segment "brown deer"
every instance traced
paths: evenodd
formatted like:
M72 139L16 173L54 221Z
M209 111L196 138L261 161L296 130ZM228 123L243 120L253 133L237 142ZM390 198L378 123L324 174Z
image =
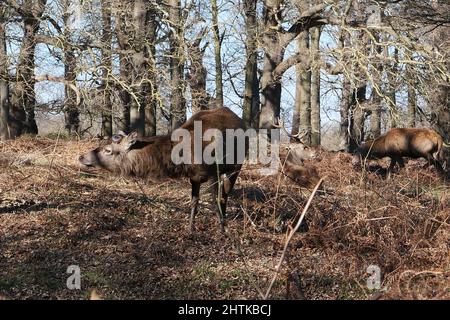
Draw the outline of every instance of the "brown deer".
M420 128L396 128L389 131L376 139L367 141L360 146L353 155L353 166L361 166L361 159L380 159L386 157L392 158L390 164L388 171L390 173L398 162L400 168L404 167L403 157L418 158L423 158L427 159L430 165L434 165L437 170L441 173L444 171L441 163L444 159L443 150L443 140L441 136L432 129Z
M296 183L304 187L311 188L315 186L320 179L320 177L315 167L305 165L304 160L317 160L319 159L317 147L310 147L302 142L303 139L307 133L300 131L296 135L291 135L284 126L282 119L278 119L278 124L273 124L273 127L283 130L290 139L291 142L284 148L280 152L281 172Z
M196 165L195 162L175 164L172 158L173 148L179 143L172 140L171 135L165 135L146 138L138 137L136 131L128 135L121 133L114 135L111 141L79 157L79 161L83 166L102 168L112 172L119 173L123 175L141 177L169 177L174 178L185 177L189 178L192 188L192 197L189 230L193 231L194 216L197 213L200 193L200 186L209 180L213 180L213 200L217 205L221 231L224 232L226 208L228 196L237 180L242 164L238 158L238 152L246 152L234 147L233 164L225 161L209 164L202 161ZM224 142L226 141L227 129L235 130L244 128L242 120L228 108L218 108L218 109L199 111L180 127L190 133L191 143L194 151L194 121L201 121L202 134L208 129L217 129L222 133ZM208 144L202 139L201 150L202 154ZM237 135L232 138L237 139Z

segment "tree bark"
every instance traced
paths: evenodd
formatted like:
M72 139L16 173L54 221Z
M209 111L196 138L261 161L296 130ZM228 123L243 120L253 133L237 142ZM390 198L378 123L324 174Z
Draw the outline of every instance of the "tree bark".
M434 101L436 106L432 113L433 121L435 130L441 135L446 143L450 143L450 87L447 83L443 83L438 86Z
M145 47L146 69L145 75L147 80L143 84L143 94L146 100L145 105L146 105L145 112L145 136L155 136L157 132L156 109L156 98L157 94L156 77L156 63L155 59L156 49L155 47L156 43L156 30L157 26L156 15L156 9L152 3L149 3L147 8L146 31L146 43L149 44Z
M319 13L323 11L327 5L322 4L306 8L303 13L295 23L291 25L289 29L285 30L281 24L282 18L282 9L284 2L283 0L265 0L264 11L264 27L262 40L262 44L264 48L264 55L263 70L261 80L261 93L262 97L261 102L260 122L259 126L262 128L272 128L280 114L281 90L281 85L280 81L283 74L287 69L303 60L303 54L300 53L283 61L286 47L303 31L308 31L310 28L322 25L324 23Z
M116 35L120 51L119 55L120 67L120 81L122 85L119 86L119 94L122 104L122 115L120 123L120 130L121 130L127 133L130 131L130 115L131 93L129 88L131 84L131 75L132 70L130 60L126 52L130 50L130 42L128 36L130 32L127 22L129 18L128 12L125 10L131 5L130 1L115 0L116 12Z
M410 84L408 84L408 101L407 122L407 126L411 128L415 127L416 123L416 103L417 105L415 88Z
M4 7L0 5L0 141L4 141L10 138L9 121L9 85L7 81L7 54L6 47L5 24L6 20Z
M351 119L351 131L349 146L349 151L351 152L355 151L358 146L364 141L365 134L364 125L367 111L366 108L366 85L364 84L357 88L353 93L351 105L352 114Z
M371 110L370 129L371 138L376 138L380 136L381 134L381 97L375 92L374 91L374 96L372 102Z
M353 76L356 80L355 88L353 89L351 103L350 107L351 111L350 120L351 118L350 125L349 151L352 152L365 140L365 124L368 108L368 104L366 100L367 84L366 76L362 71L360 66L356 65L356 68L351 71ZM358 48L368 56L367 45L369 40L367 35L363 32L359 31L355 38L356 41L350 44Z
M193 114L197 113L199 111L209 109L210 96L206 90L207 71L203 63L203 59L205 51L209 43L206 43L202 48L201 43L207 29L202 29L193 42L189 44L190 67L189 65L187 78L191 92L191 106Z
M310 65L300 64L297 69L296 101L296 105L299 104L299 106L295 108L300 111L300 120L299 131L306 132L303 142L307 145L311 145L311 76ZM305 54L309 54L310 43L309 38L309 31L304 31L306 32L301 33L298 39L299 52L304 52ZM294 135L297 132L293 132Z
M46 0L40 0L36 1L30 0L25 0L22 7L26 15L22 16L24 32L17 65L16 74L17 81L13 87L10 108L10 113L16 123L21 121L23 125L18 125L14 128L15 132L11 136L17 136L23 133L37 134L38 130L35 119L35 106L36 102L35 89L35 65L36 35L39 29L40 21L46 6Z
M372 102L371 111L370 132L371 138L378 138L381 134L381 113L382 111L381 106L382 98L374 86L372 89ZM382 84L382 80L381 78L383 73L383 69L384 69L383 65L380 61L376 66L378 77L374 81L376 80L379 91L381 91ZM375 40L376 40L374 44L376 53L380 56L382 52L382 48L375 43L380 41L381 36L378 32L374 36Z
M389 122L390 128L396 128L398 124L397 123L398 115L398 111L396 97L396 90L392 88L388 94L389 97L392 102L388 102L389 114Z
M79 134L80 130L79 123L79 112L77 104L77 98L75 92L70 87L70 85L76 86L76 66L77 62L73 50L71 35L72 31L70 27L69 19L71 19L69 11L69 0L64 0L64 14L63 12L64 30L63 34L64 42L63 48L64 54L65 84L65 102L64 109L65 127L69 135L72 134Z
M343 75L342 88L342 94L340 104L340 134L341 146L346 152L350 152L350 127L351 123L350 118L350 112L352 97L352 90L351 85L349 81L345 75Z
M396 128L397 126L398 112L396 96L397 81L396 76L398 70L396 62L394 62L390 69L388 73L388 84L389 82L387 95L391 101L387 101L388 108L389 112L389 122L390 128ZM393 55L394 61L398 60L398 49L395 47ZM385 50L385 55L388 56L388 50Z
M320 107L320 68L317 64L313 64L312 68L311 81L311 146L319 146L321 143L321 130ZM320 58L319 54L320 52L320 34L321 32L320 27L316 27L311 30L311 51L312 61L318 62Z
M180 11L181 5L180 0L168 0L169 10L169 20L171 25L170 42L170 49L171 55L170 62L172 95L171 96L171 131L182 125L186 120L186 111L185 100L183 96L184 88L183 78L184 64L183 53L181 39L182 32L180 27L181 21L181 15Z
M282 0L265 0L264 21L264 25L265 29L263 35L264 55L263 68L261 80L262 93L259 127L270 129L280 116L281 90L282 88L279 79L274 79L274 75L273 73L277 66L283 61L285 49L281 42L281 36L278 31L278 23L281 19L280 15Z
M259 88L257 72L257 14L256 10L257 0L244 0L244 7L246 19L246 54L245 79L245 83L243 107L243 119L246 127L257 127L255 123L257 119L257 114L259 110Z
M109 74L113 72L112 57L112 44L111 9L111 0L101 0L102 12L102 45L103 43L102 52L102 58L103 62L102 77L103 101L102 112L102 125L101 134L105 137L111 137L113 133L112 108L111 91L109 84Z
M214 46L215 66L216 76L215 74L216 92L216 107L220 108L224 106L223 89L223 74L222 70L221 49L222 41L218 24L218 16L219 12L218 11L217 0L211 0L212 12L212 19L214 39Z
M130 109L130 129L137 132L140 136L145 136L145 118L146 100L142 90L142 84L145 80L146 76L146 68L144 48L145 44L145 37L146 17L147 13L145 0L134 0L132 23L133 27L132 38L132 55L131 59L132 63L132 89L134 96L131 100Z
M70 134L80 134L79 119L79 112L76 100L77 100L75 92L70 88L69 84L76 85L76 59L70 47L65 49L64 55L65 61L64 63L65 67L65 78L66 82L65 87L65 104L64 108L65 124L66 131Z

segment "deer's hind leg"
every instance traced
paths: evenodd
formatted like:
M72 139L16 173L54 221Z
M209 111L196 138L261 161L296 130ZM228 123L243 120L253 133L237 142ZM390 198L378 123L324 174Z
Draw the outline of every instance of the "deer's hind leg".
M440 161L435 158L432 154L428 154L427 157L428 162L430 166L434 166L439 173L443 173L444 171L444 170Z
M396 156L392 156L394 157L391 157L391 161L388 169L388 174L390 175L393 171L397 162L398 158Z
M397 155L391 157L391 161L388 170L388 179L390 179L391 175L393 172L397 163L399 164L400 169L404 167L405 165L402 157Z

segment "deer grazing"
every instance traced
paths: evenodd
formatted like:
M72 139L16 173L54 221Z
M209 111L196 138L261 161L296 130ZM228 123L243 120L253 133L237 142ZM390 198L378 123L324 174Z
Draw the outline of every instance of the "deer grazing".
M233 148L234 156L234 163L216 163L208 164L203 161L199 163L174 163L172 156L173 149L178 142L172 141L171 135L165 135L146 138L139 138L136 132L126 135L122 133L116 134L109 142L79 157L79 162L86 167L95 167L128 176L145 177L169 177L173 178L186 177L190 179L192 194L191 209L189 227L192 233L194 225L194 218L198 210L201 183L212 180L213 202L217 204L218 215L222 232L224 232L226 209L228 196L233 188L239 174L242 165L237 158L237 148ZM228 128L235 130L244 128L242 120L228 108L218 108L218 109L199 111L180 127L190 133L192 146L194 142L194 123L200 120L202 127L202 134L209 129L217 129L226 137ZM208 144L201 140L201 151L203 152Z
M432 129L420 128L396 128L389 131L376 139L367 141L358 148L354 154L352 162L355 167L359 167L362 160L366 159L377 160L388 156L391 160L388 171L390 174L398 162L400 168L404 167L403 157L418 158L424 158L442 174L443 170L442 163L444 159L443 150L443 140L441 136Z
M283 130L290 140L295 142L291 143L281 150L279 156L281 164L281 170L287 177L304 187L314 187L320 179L320 177L315 167L305 165L304 160L315 160L319 158L316 148L310 147L303 143L302 139L306 136L307 132L300 131L296 134L292 135L286 129L282 120L278 118L278 124L273 124L274 127Z

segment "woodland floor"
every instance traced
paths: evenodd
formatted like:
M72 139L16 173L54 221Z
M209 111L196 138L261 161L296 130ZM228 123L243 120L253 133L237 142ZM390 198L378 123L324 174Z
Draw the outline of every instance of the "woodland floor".
M148 182L116 177L104 172L82 173L78 167L77 156L96 145L95 141L60 141L42 138L23 138L0 145L0 298L15 299L88 299L94 288L103 299L258 299L267 288L282 250L289 226L297 220L311 192L280 176L256 176L249 166L244 167L229 203L227 236L220 233L215 212L207 190L202 189L201 209L195 221L196 233L190 237L188 230L190 186L186 180ZM369 299L375 297L383 299L450 299L450 186L422 161L409 161L406 168L389 179L383 176L383 169L389 165L385 160L371 165L369 173L353 169L349 154L323 152L321 161L315 163L321 176L325 176L324 191L316 195L308 212L302 230L296 234L289 247L287 258L270 295L272 299ZM368 265L377 265L381 268L382 288L375 293L366 287ZM81 269L81 290L69 290L66 286L68 265L78 265ZM298 275L299 285L287 284L288 275Z

